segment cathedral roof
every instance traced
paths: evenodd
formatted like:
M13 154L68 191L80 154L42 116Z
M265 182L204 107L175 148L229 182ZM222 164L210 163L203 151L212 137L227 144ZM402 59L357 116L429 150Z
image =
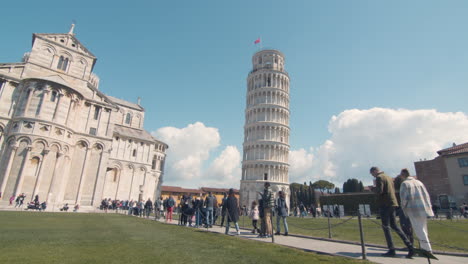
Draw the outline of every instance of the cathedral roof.
M111 96L106 95L110 100L117 104L128 107L142 111L145 110L139 105L134 103L121 99Z
M157 141L152 135L145 130L142 130L129 127L123 126L116 124L115 123L114 132L115 133L121 136L142 140L154 142Z

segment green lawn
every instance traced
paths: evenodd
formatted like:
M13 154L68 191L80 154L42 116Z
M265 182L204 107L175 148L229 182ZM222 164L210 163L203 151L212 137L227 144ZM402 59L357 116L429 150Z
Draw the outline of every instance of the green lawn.
M206 232L195 229L163 224L158 222L117 214L85 214L61 213L16 212L0 212L0 263L42 263L46 264L87 263L123 263L128 264L141 263L269 263L363 263L362 261L314 254L266 243L258 242L225 235Z
M428 220L429 237L434 250L453 252L459 252L468 253L468 240L466 237L468 234L468 220L464 219L451 221L449 220ZM304 218L288 217L289 231L292 234L299 234L317 237L328 238L328 227L327 218ZM337 225L350 217L345 217L340 219L331 218L332 230L332 238L336 239L360 242L359 229L357 217L343 224ZM363 219L363 225L365 242L375 244L386 245L385 239L381 227L375 223L380 224L380 220L372 219ZM251 220L246 217L240 219L240 224L251 229ZM393 240L400 248L404 246L397 234L393 233ZM274 218L274 225L276 228L276 218ZM460 248L458 250L450 247Z

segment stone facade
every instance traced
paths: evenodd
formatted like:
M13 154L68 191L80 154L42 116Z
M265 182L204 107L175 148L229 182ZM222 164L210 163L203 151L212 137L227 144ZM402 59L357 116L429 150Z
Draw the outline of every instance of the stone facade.
M289 76L284 67L284 55L276 50L261 50L252 57L253 69L249 74L247 80L246 120L244 128L243 158L242 167L242 176L240 190L240 205L250 207L253 200L259 199L258 192L262 192L265 181L271 182L272 189L276 194L280 189L287 194L287 200L289 204L289 144L289 137L290 133L289 122L290 113L289 108Z
M25 193L27 202L38 194L41 202L46 200L50 206L66 204L79 204L82 208L99 206L101 200L105 198L120 199L154 199L158 195L162 182L167 144L157 140L143 129L144 117L144 110L140 105L105 95L99 89L99 78L92 71L97 58L80 43L73 32L73 26L68 34L33 34L32 50L23 57L23 61L19 63L0 63L0 191L2 195L0 207L6 206L10 197Z

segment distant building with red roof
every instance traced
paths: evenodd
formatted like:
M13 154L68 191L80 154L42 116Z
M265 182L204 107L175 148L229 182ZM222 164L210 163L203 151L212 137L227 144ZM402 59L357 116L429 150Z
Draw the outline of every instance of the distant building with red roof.
M417 177L420 180L424 183L430 195L433 202L438 201L442 208L449 206L450 202L453 202L459 205L464 202L468 202L468 143L456 145L455 142L452 147L447 148L437 151L439 156L431 160L418 161L414 163ZM439 200L439 196L444 198Z

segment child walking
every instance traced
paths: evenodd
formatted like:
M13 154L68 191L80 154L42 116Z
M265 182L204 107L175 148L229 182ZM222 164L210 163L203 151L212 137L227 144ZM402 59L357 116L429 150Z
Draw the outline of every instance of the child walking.
M252 223L254 230L253 228L252 233L255 234L256 232L260 233L260 229L257 226L257 225L259 218L259 212L258 205L257 201L253 201L251 207L250 218L252 219Z

